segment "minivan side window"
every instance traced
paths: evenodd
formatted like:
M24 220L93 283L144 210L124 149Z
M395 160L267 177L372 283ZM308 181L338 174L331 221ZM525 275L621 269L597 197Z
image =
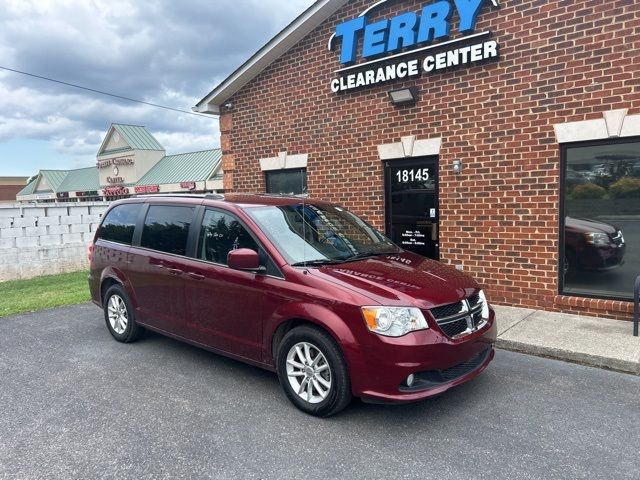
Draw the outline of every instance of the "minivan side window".
M191 207L175 206L150 206L144 224L141 242L141 247L147 248L158 251L182 256L186 255L187 241L191 222L195 208Z
M136 224L143 204L135 203L133 204L125 204L117 206L108 212L102 223L98 234L98 238L105 240L128 245L131 245L133 238Z
M245 228L236 218L229 214L223 212L211 210L206 210L203 220L198 247L198 258L204 260L218 264L227 265L227 256L230 251L242 248L246 248L259 252L259 246L250 234Z

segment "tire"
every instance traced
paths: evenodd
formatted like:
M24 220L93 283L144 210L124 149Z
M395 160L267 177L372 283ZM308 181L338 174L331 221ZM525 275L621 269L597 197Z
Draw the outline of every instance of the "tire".
M135 320L134 310L126 292L121 285L113 285L107 291L104 298L104 313L106 325L110 333L118 342L125 343L130 343L134 342L140 338L145 330L137 324Z
M565 278L569 278L573 277L576 272L577 268L577 257L574 251L570 249L566 249L564 257L564 272Z
M279 380L286 394L292 403L299 409L308 414L319 417L328 417L336 414L348 406L352 399L350 380L347 367L340 349L331 336L321 329L310 326L300 326L288 332L282 340L278 348L276 364Z

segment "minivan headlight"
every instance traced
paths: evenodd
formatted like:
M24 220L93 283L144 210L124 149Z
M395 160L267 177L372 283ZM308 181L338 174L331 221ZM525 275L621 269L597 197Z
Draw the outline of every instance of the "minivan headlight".
M479 290L481 291L478 293L482 307L481 315L484 320L488 320L490 315L489 308L489 304L487 300L486 296L483 290Z
M428 325L420 309L409 307L362 307L362 313L366 323L370 331L380 335L391 337L400 337L410 332L420 330L429 329Z
M610 243L610 238L606 233L598 232L591 232L589 233L585 233L584 236L587 242L587 243L595 245L606 245Z

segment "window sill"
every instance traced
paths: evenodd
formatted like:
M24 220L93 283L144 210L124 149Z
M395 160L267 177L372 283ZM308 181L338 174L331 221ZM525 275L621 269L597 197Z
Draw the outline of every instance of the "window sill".
M561 295L557 295L554 299L554 305L561 310L566 310L566 309L578 311L587 314L601 315L605 314L612 317L629 319L634 310L634 304L630 301L626 301L580 297Z

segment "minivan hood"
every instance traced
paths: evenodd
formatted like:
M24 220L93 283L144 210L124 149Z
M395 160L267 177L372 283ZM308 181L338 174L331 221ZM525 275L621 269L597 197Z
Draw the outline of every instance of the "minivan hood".
M591 232L600 232L615 235L618 231L618 227L610 224L590 219L579 218L575 218L567 216L565 220L565 227L586 233Z
M377 304L392 306L414 306L424 309L457 302L473 294L480 287L471 277L450 266L407 252L382 256L341 264L309 269L310 274L365 296Z

